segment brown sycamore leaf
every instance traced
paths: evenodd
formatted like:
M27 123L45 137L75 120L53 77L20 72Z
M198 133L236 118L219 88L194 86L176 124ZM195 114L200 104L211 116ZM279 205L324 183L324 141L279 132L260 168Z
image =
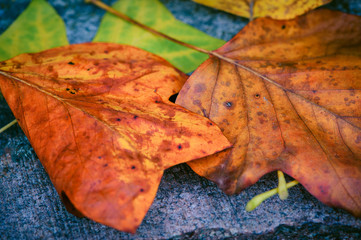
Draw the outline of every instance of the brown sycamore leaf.
M104 43L86 43L57 48L34 54L24 54L0 63L0 86L3 94L51 179L59 194L69 210L78 215L82 215L122 231L134 232L143 219L155 196L164 169L179 163L199 158L227 148L230 144L217 127L209 120L170 102L168 98L180 89L187 77L158 56L130 46Z
M346 209L357 216L361 216L361 17L328 10L318 10L290 21L280 21L264 18L257 19L250 23L231 40L214 53L230 59L221 60L213 56L200 66L187 81L178 96L177 103L193 111L209 118L218 125L234 147L218 154L188 163L193 170L217 183L220 188L228 194L234 194L253 184L266 173L276 170L282 170L297 180L312 194L325 204Z
M254 19L252 18L265 17L270 17L274 19L285 20L294 18L307 12L318 7L331 2L331 0L236 0L238 1L230 0L192 0L198 3L225 11L239 16Z

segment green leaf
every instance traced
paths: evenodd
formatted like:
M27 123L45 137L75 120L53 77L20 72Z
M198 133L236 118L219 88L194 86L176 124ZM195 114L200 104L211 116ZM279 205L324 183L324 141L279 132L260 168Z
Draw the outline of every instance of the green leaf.
M161 56L170 62L179 69L185 72L189 72L193 70L209 57L207 55L182 46L160 37L156 36L151 33L146 31L111 14L107 13L103 18L97 33L93 41L122 43L136 46L143 49ZM209 50L213 50L223 45L225 42L222 40L214 38L194 28L175 19L173 15L157 0L119 0L113 6L113 8L146 25L181 41Z
M68 41L66 35L66 30L65 25L60 16L56 12L51 5L44 0L33 0L26 9L0 37L0 61L8 59L20 54L23 53L37 52L59 46L68 45Z

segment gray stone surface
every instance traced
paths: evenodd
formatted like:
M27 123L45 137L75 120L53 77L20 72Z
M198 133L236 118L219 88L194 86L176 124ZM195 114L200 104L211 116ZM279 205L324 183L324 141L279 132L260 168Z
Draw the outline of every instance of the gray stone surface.
M155 200L136 235L132 235L120 232L87 219L81 219L67 213L49 179L26 138L17 125L0 135L0 239L162 239L166 238L181 239L277 239L294 238L361 239L361 220L355 218L342 210L333 209L324 205L312 196L300 185L290 189L290 198L283 202L276 197L269 199L254 211L248 214L244 209L246 204L253 196L276 186L276 175L272 173L265 176L258 183L236 196L226 196L211 182L197 175L185 164L170 168L165 172ZM244 26L248 20L195 4L188 0L161 0L177 18L200 29L213 36L228 40ZM90 41L95 33L103 12L95 7L82 4L80 0L49 0L66 22L69 41L73 43ZM0 0L0 35L28 4L29 0L18 0L12 1ZM361 1L348 1L336 1L327 7L357 14L361 13ZM0 99L0 127L11 121L13 117L4 99Z

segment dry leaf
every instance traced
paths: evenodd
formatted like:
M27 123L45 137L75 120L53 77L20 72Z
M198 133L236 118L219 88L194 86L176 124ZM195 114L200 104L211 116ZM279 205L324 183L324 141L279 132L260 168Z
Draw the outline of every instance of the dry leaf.
M225 11L239 16L254 19L252 18L265 17L270 17L274 19L281 19L285 20L294 18L307 12L318 7L331 2L331 0L309 0L305 1L295 0L236 0L238 1L230 0L192 0L198 3Z
M280 21L264 18L257 19L249 24L231 40L215 52L228 58L233 59L232 63L212 57L200 66L187 81L178 96L177 103L193 111L209 118L218 125L234 147L216 155L189 163L193 170L217 183L219 187L228 194L234 194L253 184L266 173L276 170L282 170L297 180L312 194L326 204L346 209L357 216L361 216L361 17L328 10L319 10L290 21Z
M24 54L0 63L0 76L1 90L61 197L68 209L77 215L81 215L123 231L134 232L143 219L155 196L164 169L179 163L206 156L229 147L229 143L218 128L210 121L170 102L168 98L179 90L187 77L174 68L162 58L131 46L103 43L87 43L57 48L34 54Z

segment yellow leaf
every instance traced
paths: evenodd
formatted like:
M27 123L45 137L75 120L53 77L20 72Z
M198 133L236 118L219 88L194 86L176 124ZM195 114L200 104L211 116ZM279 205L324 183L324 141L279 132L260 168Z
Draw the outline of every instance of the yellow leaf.
M311 10L328 3L332 0L312 0L308 1L292 0L242 0L235 1L231 0L192 0L198 3L203 4L210 7L219 9L239 16L249 18L251 19L261 17L270 17L274 19L278 19L282 20L291 19L303 14Z

